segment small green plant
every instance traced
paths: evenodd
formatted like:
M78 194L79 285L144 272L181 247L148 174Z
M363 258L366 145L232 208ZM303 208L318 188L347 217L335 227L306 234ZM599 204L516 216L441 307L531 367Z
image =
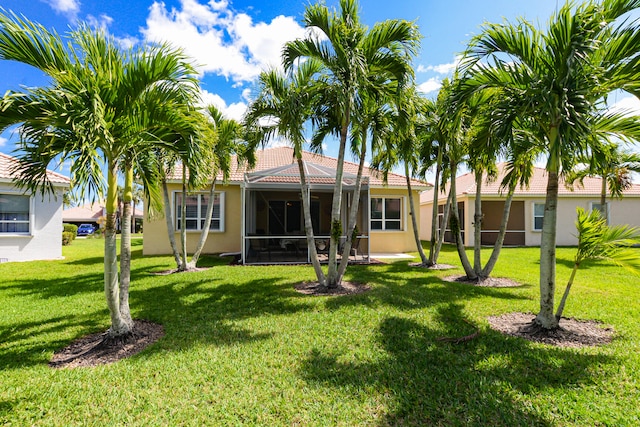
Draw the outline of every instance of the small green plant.
M73 232L67 231L63 231L62 234L62 244L63 246L67 246L70 245L75 238L75 234Z
M76 238L77 236L77 234L78 226L74 224L63 223L63 232L68 232L73 234L72 240Z
M578 233L578 249L574 259L574 265L564 293L556 312L556 318L560 320L569 293L577 271L582 262L588 260L605 260L628 269L634 272L640 271L640 252L629 247L640 243L640 228L627 225L608 226L605 219L598 210L593 210L588 213L578 206L576 225Z

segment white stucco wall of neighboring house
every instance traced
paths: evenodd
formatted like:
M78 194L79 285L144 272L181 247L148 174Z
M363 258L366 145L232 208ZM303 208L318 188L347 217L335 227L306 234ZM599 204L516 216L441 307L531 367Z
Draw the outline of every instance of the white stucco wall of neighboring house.
M44 195L37 194L30 197L30 234L22 234L0 233L0 260L4 262L58 259L62 258L62 200L63 188L57 188L55 195ZM11 184L0 183L0 194L14 194L19 195L24 193L14 188Z

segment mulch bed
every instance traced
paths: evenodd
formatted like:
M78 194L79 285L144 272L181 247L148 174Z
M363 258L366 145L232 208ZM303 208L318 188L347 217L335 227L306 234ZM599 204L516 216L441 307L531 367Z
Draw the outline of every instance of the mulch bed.
M558 329L546 330L533 323L535 314L515 312L497 316L490 316L488 319L490 327L495 330L511 336L520 337L532 341L562 347L568 347L575 348L589 346L596 346L610 343L615 333L612 327L604 325L600 322L592 320L579 320L571 318L561 318Z
M307 295L318 296L335 296L357 294L363 293L368 291L372 288L369 285L353 282L342 281L340 286L333 288L328 288L320 286L318 282L304 282L296 284L294 287L297 292Z
M411 267L416 267L423 268L431 270L445 270L457 268L455 266L447 264L446 264L424 265L424 264L416 262L412 262L407 265Z
M108 364L135 355L164 336L164 329L161 325L145 320L134 320L134 333L122 339L107 339L107 332L97 333L80 338L61 350L55 353L49 363L49 367L58 368L88 367Z
M445 281L469 284L474 286L483 287L493 287L497 288L510 287L518 287L523 285L513 280L506 278L499 278L489 277L480 281L481 280L468 280L466 276L457 276L446 276L441 279Z

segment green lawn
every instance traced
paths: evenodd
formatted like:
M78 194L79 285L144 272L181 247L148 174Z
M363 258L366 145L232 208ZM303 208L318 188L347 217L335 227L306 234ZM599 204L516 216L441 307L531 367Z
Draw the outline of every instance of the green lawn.
M133 316L163 324L167 336L139 355L105 367L56 370L46 366L53 353L78 337L108 328L109 318L102 290L102 239L82 239L64 248L64 261L0 264L0 425L262 425L266 426L443 425L578 425L640 425L640 304L638 278L619 268L589 264L579 271L564 315L586 319L596 319L613 326L618 334L612 344L600 348L560 349L502 335L488 328L486 316L516 311L537 311L537 249L505 249L494 275L513 278L525 285L518 288L481 288L440 281L441 275L461 274L462 270L435 272L409 268L406 261L393 264L349 267L347 279L371 284L372 290L362 295L335 297L306 297L293 291L294 283L315 278L310 266L243 267L226 265L216 258L205 258L202 263L214 267L202 272L165 276L149 274L172 267L171 257L141 257L142 239L135 239L131 299ZM558 284L563 284L569 276L573 248L558 249ZM468 335L474 330L467 322L480 326L480 336L461 345L437 341L438 337ZM440 261L458 265L456 255L446 249Z

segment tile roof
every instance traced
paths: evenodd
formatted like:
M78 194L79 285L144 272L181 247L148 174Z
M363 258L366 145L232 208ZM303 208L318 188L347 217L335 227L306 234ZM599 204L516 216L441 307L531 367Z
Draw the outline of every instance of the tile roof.
M79 206L68 208L63 210L63 221L71 221L75 222L88 221L97 221L103 214L103 203L96 202L94 203L89 203ZM142 210L136 208L134 216L142 218L143 214Z
M5 181L11 181L15 180L17 176L12 170L18 162L16 158L0 152L0 180ZM47 169L47 175L49 180L54 184L59 184L70 185L70 179L65 176Z
M584 179L583 184L576 183L573 187L565 185L564 180L560 178L558 193L559 197L573 197L586 196L599 197L601 191L602 179L597 177L589 177ZM514 193L515 197L519 196L538 197L546 197L547 174L544 168L535 167L533 173L530 183L528 187L517 187ZM469 195L474 197L476 190L475 179L473 173L467 173L459 176L456 180L456 193L457 197L465 196ZM498 171L498 175L497 179L491 182L486 182L486 174L483 178L482 192L483 196L500 196L504 193L500 191L500 183L504 176L505 163L497 163ZM624 192L624 196L640 197L640 184L634 184ZM433 190L428 190L421 194L421 203L431 203L433 199ZM438 196L439 200L445 200L448 193L448 186L445 191Z
M292 147L275 147L256 151L256 163L254 168L249 169L244 165L240 165L233 159L229 183L239 183L243 182L247 173L249 179L256 179L261 175L260 182L281 183L299 183L298 167L295 161ZM337 163L337 159L304 151L302 156L312 183L333 185ZM365 167L363 171L363 177L368 178L370 186L383 187L382 174L374 169ZM402 175L389 172L386 186L393 187L406 187L406 178ZM358 164L344 161L344 175L346 179L357 176ZM427 188L431 185L423 181L412 179L412 186L418 190ZM169 179L176 180L181 180L181 168L175 168ZM218 174L218 179L223 178ZM269 172L262 175L261 172Z

